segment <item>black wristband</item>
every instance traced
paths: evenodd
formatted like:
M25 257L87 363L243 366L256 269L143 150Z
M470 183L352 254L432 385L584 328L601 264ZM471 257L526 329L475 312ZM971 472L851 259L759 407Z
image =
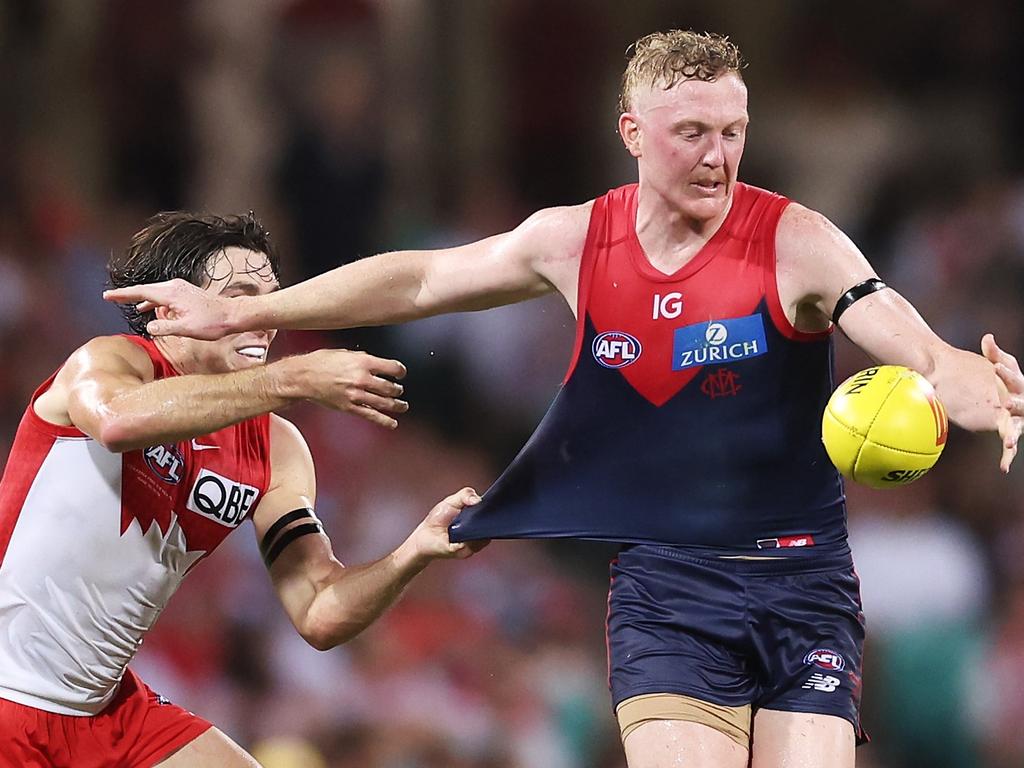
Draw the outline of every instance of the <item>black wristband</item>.
M862 298L887 287L884 282L876 278L871 278L856 285L845 293L843 295L836 304L832 317L833 324L838 325L840 317L850 306Z
M260 544L260 549L261 555L265 558L276 536L288 525L298 520L305 518L309 518L315 521L316 518L312 510L308 508L300 508L287 513L279 518L268 530L264 536Z
M268 569L286 547L297 539L303 536L322 532L322 525L318 522L310 522L301 524L289 529L279 537L270 549L264 556L264 561Z

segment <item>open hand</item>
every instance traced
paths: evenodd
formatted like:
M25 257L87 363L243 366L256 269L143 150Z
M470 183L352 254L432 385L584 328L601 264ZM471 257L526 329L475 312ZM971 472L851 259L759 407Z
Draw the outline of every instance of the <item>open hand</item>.
M226 298L203 289L180 278L167 281L103 291L103 299L116 303L136 303L139 312L146 313L163 306L167 311L167 318L149 321L146 331L152 336L176 335L205 340L216 340L234 331L230 323L232 303L246 298Z
M998 430L1003 442L1003 448L1000 466L1004 473L1009 471L1012 462L1017 452L1019 438L1024 430L1024 375L1016 358L998 347L992 334L986 334L982 339L981 346L983 355L994 365L997 374L1007 389L1002 398L1003 411L1000 416Z
M338 349L323 349L275 362L285 388L294 388L298 395L332 409L357 415L381 426L393 429L399 425L394 416L408 411L408 402L397 398L404 392L403 386L390 379L402 379L407 372L402 362L377 357L361 352Z

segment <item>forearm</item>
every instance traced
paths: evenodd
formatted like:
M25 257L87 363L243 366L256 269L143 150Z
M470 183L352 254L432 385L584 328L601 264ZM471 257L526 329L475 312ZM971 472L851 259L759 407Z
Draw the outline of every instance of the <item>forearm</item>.
M97 439L111 450L121 452L158 444L171 443L214 432L225 427L284 406L300 396L297 377L290 375L282 361L267 366L225 374L179 376L156 380L139 387L121 392L97 406L100 417Z
M952 347L948 347L935 357L927 377L936 389L936 394L946 409L951 421L964 428L973 431L996 430L1004 387L995 371L994 366L982 356Z
M429 558L417 553L409 540L388 556L371 564L342 568L333 580L317 591L306 613L304 635L313 646L323 651L346 642L360 633L397 600L406 586L429 562Z
M229 321L232 332L267 328L288 329L322 329L345 328L404 322L431 314L431 307L422 297L427 253L420 251L403 251L382 254L351 263L282 290L258 297L242 297L231 302L232 315Z

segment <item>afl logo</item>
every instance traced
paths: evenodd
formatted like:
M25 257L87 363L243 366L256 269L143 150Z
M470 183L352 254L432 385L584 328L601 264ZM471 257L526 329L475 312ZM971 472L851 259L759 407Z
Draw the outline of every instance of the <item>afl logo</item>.
M147 465L154 474L163 481L170 484L177 484L181 481L184 464L182 456L175 445L170 444L152 446L144 450L144 457Z
M845 668L845 660L839 653L833 650L825 648L819 648L808 653L804 660L805 664L836 672L841 671Z
M642 347L638 339L628 333L616 331L610 331L599 334L594 340L592 346L592 352L596 361L604 367L614 369L625 367L635 362L640 356L642 352Z

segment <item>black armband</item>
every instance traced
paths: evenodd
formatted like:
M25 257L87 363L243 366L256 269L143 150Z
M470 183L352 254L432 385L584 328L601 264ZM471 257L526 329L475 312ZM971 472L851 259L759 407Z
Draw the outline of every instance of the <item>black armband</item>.
M317 520L316 522L304 523L289 529L280 536L264 556L264 561L267 568L270 568L272 564L286 547L294 541L299 538L306 535L322 533L323 531L321 524Z
M265 534L260 544L260 552L268 569L283 549L296 539L304 535L322 532L322 525L316 518L312 510L308 508L302 508L291 511L280 517ZM308 518L312 521L294 527L279 535L291 523Z
M875 278L871 278L856 285L845 293L843 295L836 304L832 317L833 324L838 325L840 317L850 306L859 300L888 286L882 281Z

